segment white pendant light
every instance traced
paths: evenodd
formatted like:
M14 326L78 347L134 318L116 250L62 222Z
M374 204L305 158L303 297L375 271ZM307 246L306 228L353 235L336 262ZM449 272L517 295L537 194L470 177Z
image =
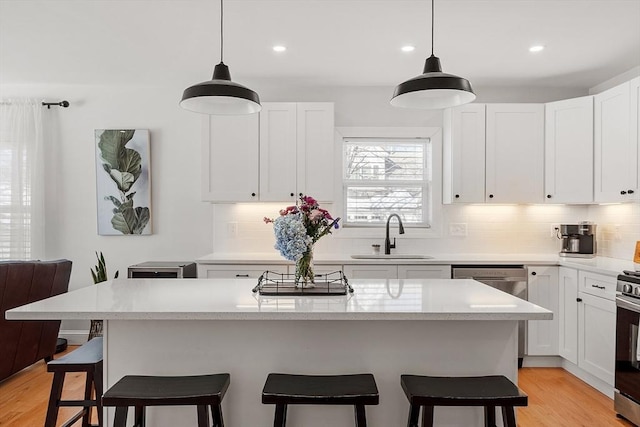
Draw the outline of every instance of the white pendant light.
M202 82L185 89L180 105L184 109L195 112L214 115L231 115L250 114L259 112L261 108L258 94L252 90L242 85L232 81L228 67L223 62L223 0L220 0L220 63L215 66L212 80Z
M431 0L432 11L431 15L432 43L431 55L425 62L423 74L399 84L395 89L393 97L390 102L393 106L399 107L421 109L440 109L452 107L472 102L476 97L468 80L451 74L443 73L439 58L434 56L434 0Z

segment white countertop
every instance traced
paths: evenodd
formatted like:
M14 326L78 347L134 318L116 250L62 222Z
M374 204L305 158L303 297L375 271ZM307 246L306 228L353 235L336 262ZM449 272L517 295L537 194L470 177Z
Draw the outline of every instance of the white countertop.
M561 257L556 254L494 254L460 253L458 254L427 254L433 257L428 259L353 259L349 254L314 254L314 263L319 265L328 264L413 264L427 265L472 264L480 265L503 264L542 265L560 265L617 277L624 270L634 270L634 263L630 260L626 260L603 257L587 258L579 258ZM265 253L215 253L204 256L195 260L199 264L270 264L277 265L294 264L275 252Z
M473 280L429 279L395 280L351 280L354 294L342 296L265 297L250 292L257 282L253 279L118 279L83 288L7 311L6 318L11 320L77 319L132 320L503 320L552 319L552 312Z

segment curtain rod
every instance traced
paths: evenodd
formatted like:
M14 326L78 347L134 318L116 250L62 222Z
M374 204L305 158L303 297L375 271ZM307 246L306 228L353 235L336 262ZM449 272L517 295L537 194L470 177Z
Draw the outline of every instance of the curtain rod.
M65 108L69 107L70 103L68 101L64 100L63 101L57 102L42 102L42 106L46 106L48 110L49 109L53 106L59 106ZM0 101L0 105L9 105L12 103L10 102Z

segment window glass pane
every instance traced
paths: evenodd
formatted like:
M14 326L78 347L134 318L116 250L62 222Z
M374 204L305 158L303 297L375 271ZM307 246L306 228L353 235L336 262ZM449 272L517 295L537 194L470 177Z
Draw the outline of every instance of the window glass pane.
M346 222L352 224L384 224L389 214L398 213L405 223L423 223L425 219L423 213L423 188L403 186L399 187L357 186L347 186L347 203Z
M350 180L385 181L402 180L423 180L425 173L425 143L384 142L372 142L346 141L345 146L345 179Z

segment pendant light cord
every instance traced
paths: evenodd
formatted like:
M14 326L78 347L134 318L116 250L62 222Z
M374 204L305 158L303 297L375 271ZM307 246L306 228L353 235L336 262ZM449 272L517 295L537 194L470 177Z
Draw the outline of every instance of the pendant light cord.
M432 41L431 45L432 45L431 53L432 57L434 53L434 0L431 0L432 5L431 3L432 8L431 12L431 28L432 36L431 41Z
M223 45L224 47L223 40L223 11L223 0L220 0L220 62L223 63Z

